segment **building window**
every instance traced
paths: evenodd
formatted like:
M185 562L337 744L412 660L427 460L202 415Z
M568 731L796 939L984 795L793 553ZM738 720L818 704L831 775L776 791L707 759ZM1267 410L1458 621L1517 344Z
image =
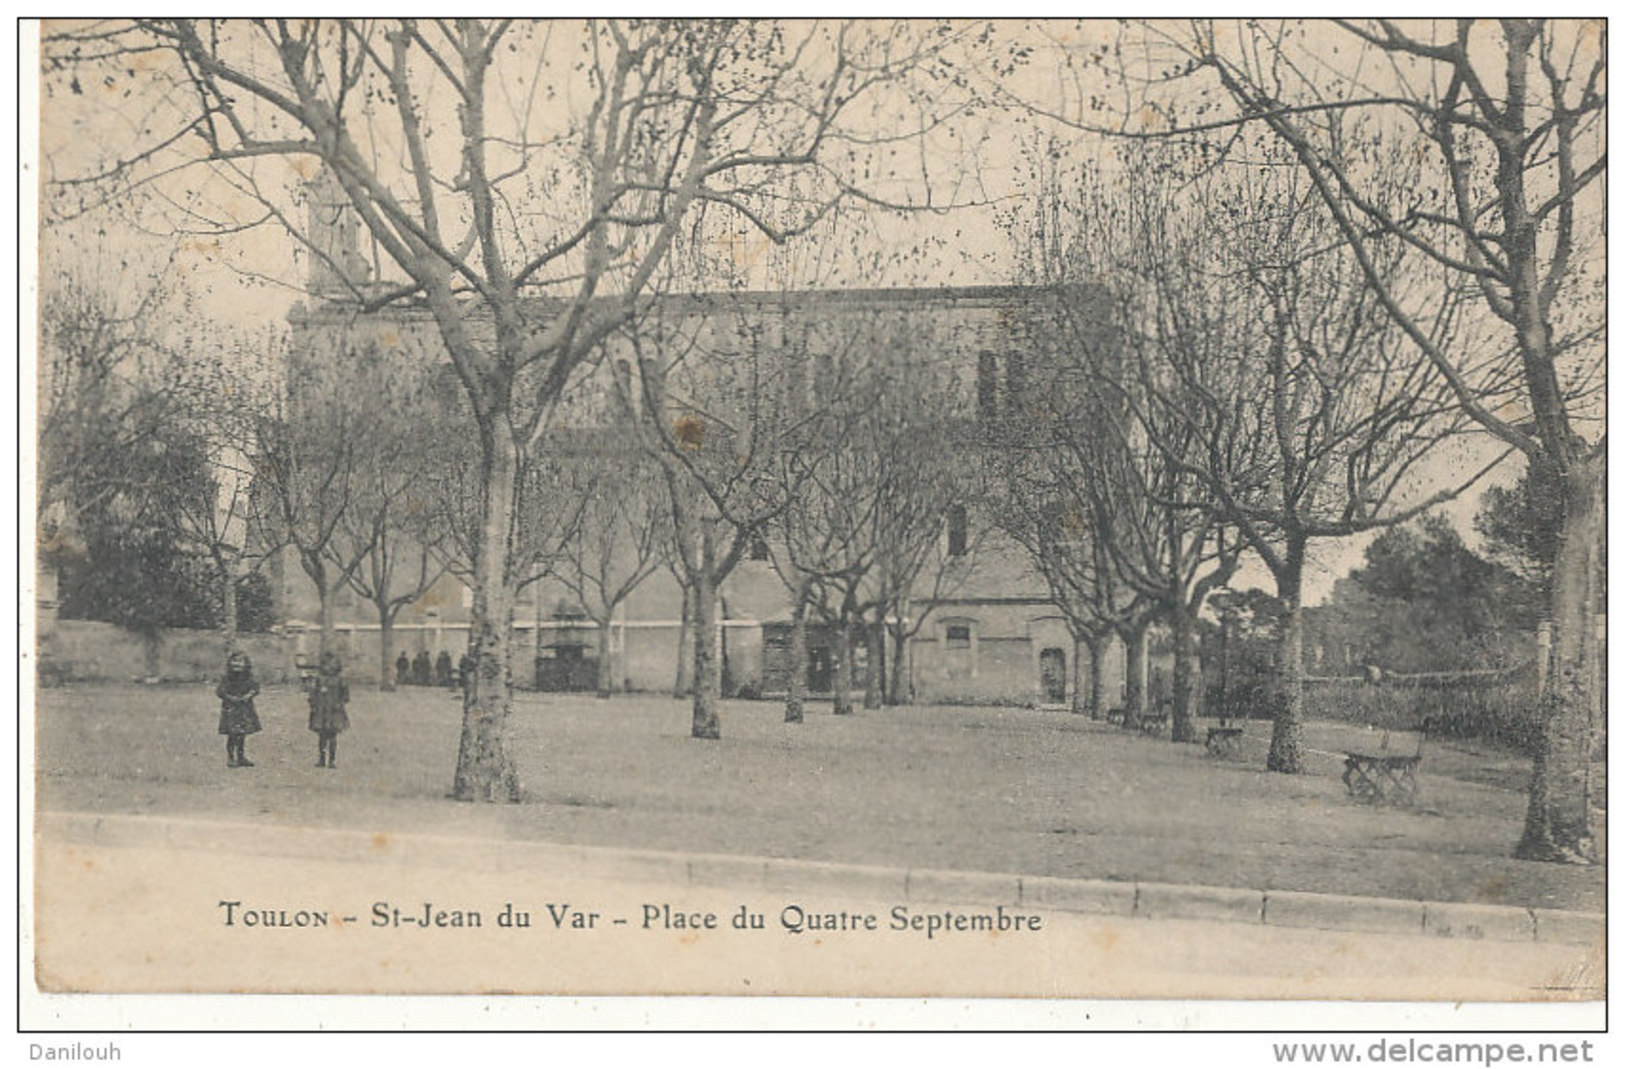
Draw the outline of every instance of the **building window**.
M974 680L978 674L978 624L976 620L967 618L953 618L941 621L942 651L939 666L945 680Z
M955 505L949 509L947 519L947 552L949 557L962 557L968 552L968 521L966 509L961 505Z
M1013 410L1025 395L1027 387L1024 358L1020 352L1012 351L1006 355L1006 417L1014 415Z
M760 536L753 536L750 542L748 550L748 558L752 561L766 561L770 558L768 542Z
M997 417L997 366L994 354L987 351L979 353L977 377L977 398L978 414L982 419L991 420Z

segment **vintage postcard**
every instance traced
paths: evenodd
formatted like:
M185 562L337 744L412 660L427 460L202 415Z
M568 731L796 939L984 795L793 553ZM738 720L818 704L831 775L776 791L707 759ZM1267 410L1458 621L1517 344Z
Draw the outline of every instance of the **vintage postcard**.
M749 1000L709 1027L833 1022L782 998L963 1000L976 1027L1598 1028L1606 999L1606 26L1602 21L259 19L56 20L22 26L24 118L37 114L34 305L25 316L25 506L34 535L24 563L24 1017L35 1028L243 1027L199 995L710 996ZM278 1017L267 1026L308 1027L319 1002ZM443 1005L437 1023L491 1028Z

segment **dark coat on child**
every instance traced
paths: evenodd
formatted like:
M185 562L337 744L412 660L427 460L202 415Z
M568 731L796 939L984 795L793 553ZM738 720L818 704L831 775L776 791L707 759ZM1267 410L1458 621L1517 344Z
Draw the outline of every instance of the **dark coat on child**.
M309 730L319 733L344 731L350 726L346 708L348 697L348 685L339 675L319 673L313 682L309 694L310 714L308 724Z
M219 684L216 693L221 700L221 709L217 733L228 735L246 735L256 733L262 730L253 699L261 690L250 669L241 671L229 671Z

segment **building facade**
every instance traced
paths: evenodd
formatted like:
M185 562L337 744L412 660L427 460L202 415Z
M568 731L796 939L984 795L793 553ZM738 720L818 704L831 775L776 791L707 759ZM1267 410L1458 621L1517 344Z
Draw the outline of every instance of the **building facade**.
M1014 287L676 294L656 299L644 322L655 324L641 340L657 346L687 345L687 359L672 361L674 391L695 395L707 388L726 405L723 369L749 356L788 392L816 405L827 381L852 365L883 364L895 369L894 389L935 389L935 418L963 431L961 460L972 468L987 420L1012 417L1040 349L1032 338L1056 297L1052 291ZM1067 702L1079 683L1074 642L1043 581L1020 550L971 505L949 509L907 606L903 650L882 643L875 665L865 641L852 644L857 686L872 673L889 673L917 701L1036 704ZM658 568L616 608L604 646L596 625L567 587L546 577L524 589L512 623L520 662L535 666L515 683L554 689L592 689L601 648L607 649L614 686L630 691L669 692L678 678L685 617L683 589L670 569ZM725 690L764 697L788 689L792 595L777 569L769 534L744 555L719 590ZM446 364L434 322L425 309L402 306L365 314L335 297L331 279L313 278L312 299L292 314L293 361L337 360L362 347L401 361ZM467 642L472 592L449 572L398 615L393 627L393 646L410 661L447 651L455 662ZM377 678L381 627L371 602L340 588L332 605L341 650L357 679ZM275 594L299 655L314 654L319 606L314 589L289 554L272 565ZM561 407L561 422L599 425L635 415L605 404L617 360L616 341L596 372L587 372ZM836 665L834 628L816 619L809 628L807 686L815 694L829 691ZM1110 657L1109 700L1121 692L1121 659Z

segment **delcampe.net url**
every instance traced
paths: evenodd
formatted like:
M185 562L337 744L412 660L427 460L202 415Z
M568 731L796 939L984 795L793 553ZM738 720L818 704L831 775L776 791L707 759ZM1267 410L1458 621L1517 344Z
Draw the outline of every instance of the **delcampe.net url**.
M1572 1041L1508 1042L1469 1040L1413 1040L1376 1040L1368 1042L1280 1042L1272 1044L1275 1063L1312 1065L1361 1063L1406 1065L1421 1064L1468 1065L1490 1067L1505 1064L1573 1064L1594 1062L1594 1043L1589 1040Z

